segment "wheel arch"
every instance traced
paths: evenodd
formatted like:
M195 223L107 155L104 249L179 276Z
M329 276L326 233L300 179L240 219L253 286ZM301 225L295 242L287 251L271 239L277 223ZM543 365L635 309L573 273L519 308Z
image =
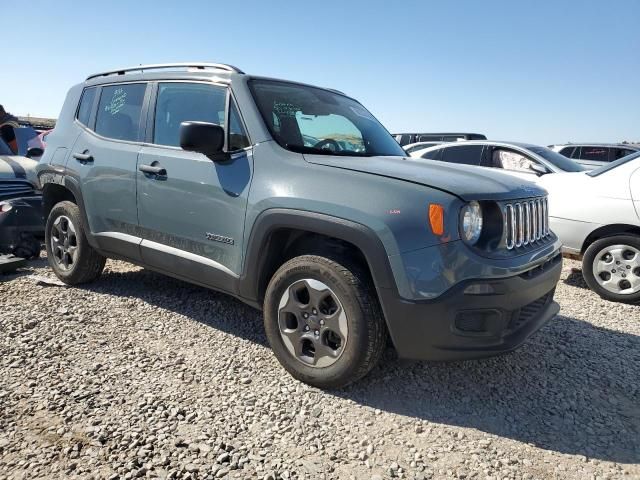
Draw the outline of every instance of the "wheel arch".
M612 224L600 227L591 232L584 240L581 250L581 254L584 254L591 244L600 239L615 235L635 234L634 235L640 236L640 226L628 224Z
M389 289L394 287L393 275L384 246L378 236L367 226L348 220L319 213L278 208L267 210L259 215L253 225L247 244L242 273L240 279L240 293L243 297L258 301L262 301L269 279L279 266L297 253L306 253L323 248L351 250L356 261L363 262L370 275L377 290L381 288Z

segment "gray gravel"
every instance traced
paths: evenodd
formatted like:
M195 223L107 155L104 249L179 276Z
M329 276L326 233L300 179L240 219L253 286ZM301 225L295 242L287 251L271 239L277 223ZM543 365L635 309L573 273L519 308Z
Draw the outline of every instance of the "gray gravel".
M640 478L640 307L605 302L586 289L576 263L567 260L557 294L563 313L515 353L488 360L446 364L400 362L389 351L382 364L361 382L339 392L323 392L297 382L285 373L266 346L261 314L233 299L120 262L110 261L101 279L80 289L45 284L32 274L54 278L42 259L27 270L0 281L0 479L9 478L208 478L308 479L465 478L494 479L570 478L577 479Z

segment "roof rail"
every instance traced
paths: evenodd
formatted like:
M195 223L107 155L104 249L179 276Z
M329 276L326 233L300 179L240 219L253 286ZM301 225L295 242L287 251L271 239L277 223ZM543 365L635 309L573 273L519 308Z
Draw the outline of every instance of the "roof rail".
M143 72L146 70L165 69L178 68L193 68L201 70L208 69L214 69L223 70L229 72L243 74L244 72L238 68L228 64L210 63L193 63L187 62L185 63L178 63L156 64L142 65L97 73L88 76L86 79L87 80L103 76L116 75L123 75L128 72L138 71Z

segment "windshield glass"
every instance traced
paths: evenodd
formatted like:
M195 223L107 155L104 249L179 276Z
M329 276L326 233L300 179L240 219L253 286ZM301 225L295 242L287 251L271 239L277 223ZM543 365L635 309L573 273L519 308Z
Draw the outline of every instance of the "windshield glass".
M546 147L530 147L527 149L539 155L560 169L567 172L575 172L584 171L585 168L568 158Z
M359 103L343 95L323 89L278 81L262 80L252 80L249 86L262 116L273 138L283 147L295 152L344 156L406 156L405 152L380 123Z
M619 166L627 163L640 157L640 152L628 155L606 165L593 170L587 172L587 175L594 177L602 174L612 170Z

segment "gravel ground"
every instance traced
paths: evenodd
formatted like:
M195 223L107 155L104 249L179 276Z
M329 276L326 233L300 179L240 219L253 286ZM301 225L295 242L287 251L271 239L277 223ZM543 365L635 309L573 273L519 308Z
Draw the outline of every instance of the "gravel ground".
M338 392L324 392L297 382L285 373L266 346L261 314L227 296L164 277L122 262L109 261L102 278L80 289L44 285L29 275L53 276L41 259L27 270L0 281L0 478L178 478L305 479L468 478L493 479L558 478L581 479L640 478L640 307L605 302L586 289L576 262L566 261L557 293L562 313L514 354L486 360L446 364L400 362L389 351L380 366L359 383Z

